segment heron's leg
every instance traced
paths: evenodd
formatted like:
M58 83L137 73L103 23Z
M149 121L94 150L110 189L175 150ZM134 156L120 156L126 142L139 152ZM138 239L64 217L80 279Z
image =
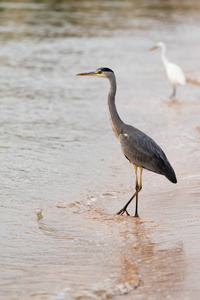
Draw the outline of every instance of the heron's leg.
M127 212L127 208L128 206L134 198L138 192L137 191L139 187L138 185L137 170L137 166L133 165L135 173L135 183L136 191L130 199L126 204L117 214L119 214L123 215L124 212L126 212L128 216L130 214Z
M176 85L173 85L173 92L171 96L170 97L171 99L175 97L176 93Z
M139 186L137 183L136 188L136 202L135 213L134 217L139 217L138 212L138 193L141 191L142 187L142 172L143 170L140 166L139 171L140 171L139 182Z
M136 194L136 191L134 194L126 204L117 214L119 215L119 214L123 215L124 212L126 212L128 216L130 214L127 212L127 208L128 206L134 198Z

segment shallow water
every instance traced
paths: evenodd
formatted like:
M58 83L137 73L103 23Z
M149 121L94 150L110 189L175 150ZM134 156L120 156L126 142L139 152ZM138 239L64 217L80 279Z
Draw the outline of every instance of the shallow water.
M0 153L1 157L0 214L1 225L0 234L0 299L134 299L198 299L200 295L200 240L199 236L200 210L200 181L199 177L200 159L199 149L200 141L200 87L189 83L184 87L179 87L176 101L168 100L172 88L166 79L158 50L152 53L147 50L160 40L166 41L169 59L181 65L190 81L200 82L199 1L152 1L133 2L128 1L80 1L0 2L1 79L0 118ZM139 209L140 219L114 215L131 196L134 189L133 170L122 154L118 143L111 129L106 101L109 85L105 79L75 77L75 73L94 70L101 66L107 66L115 71L118 83L117 108L122 119L146 132L163 148L176 172L178 183L174 186L165 177L145 171L143 175L143 187L139 199ZM134 214L134 203L128 211Z

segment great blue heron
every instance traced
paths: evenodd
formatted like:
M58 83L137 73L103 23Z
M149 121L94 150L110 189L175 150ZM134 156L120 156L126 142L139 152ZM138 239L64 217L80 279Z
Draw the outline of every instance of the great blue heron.
M95 72L83 73L77 74L77 76L94 76L108 79L110 83L110 89L108 97L108 104L111 124L114 132L121 145L122 152L132 165L135 173L135 192L127 203L117 214L122 214L126 212L128 216L127 208L129 204L130 204L134 197L136 197L136 202L135 213L134 217L138 217L138 194L142 188L142 174L143 168L153 172L164 175L168 179L173 183L177 182L176 176L173 169L168 160L166 156L162 150L151 138L141 131L134 127L126 124L122 121L118 114L115 104L116 84L116 80L114 72L108 68L98 68ZM138 182L137 171L139 168L139 184Z
M176 94L176 89L177 85L185 85L186 81L185 75L184 74L181 68L177 65L168 61L165 54L166 54L166 47L164 43L163 42L159 42L153 47L149 49L150 51L154 50L158 48L161 48L161 58L163 63L166 70L166 74L170 82L172 83L173 87L173 92L170 98L174 98Z

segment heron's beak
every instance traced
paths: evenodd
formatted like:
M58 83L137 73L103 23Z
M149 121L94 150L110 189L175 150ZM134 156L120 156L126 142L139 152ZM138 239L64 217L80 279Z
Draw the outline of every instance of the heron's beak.
M158 48L159 47L155 46L151 48L150 47L149 51L152 51Z
M98 75L94 72L89 72L87 73L81 73L75 75L77 76L94 76Z

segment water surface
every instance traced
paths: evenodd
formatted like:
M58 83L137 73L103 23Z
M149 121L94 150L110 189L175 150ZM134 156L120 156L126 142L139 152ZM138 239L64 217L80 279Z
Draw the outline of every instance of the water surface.
M178 88L177 101L170 101L171 87L165 77L159 51L151 53L147 50L160 40L166 41L169 59L181 65L187 77L200 81L199 1L126 1L30 1L0 2L0 36L1 46L0 151L1 159L0 212L1 218L0 241L1 246L0 277L0 299L103 299L190 299L198 299L200 294L199 213L200 123L199 119L200 107L199 86L190 84ZM103 65L114 70L117 78L118 88L116 103L122 119L146 132L163 148L176 172L178 184L173 186L165 177L145 171L143 175L143 189L139 198L140 219L114 215L131 197L134 190L134 176L132 168L122 154L118 143L111 129L106 101L109 85L107 81L94 78L77 78L75 73L94 70ZM128 212L134 214L134 203Z

